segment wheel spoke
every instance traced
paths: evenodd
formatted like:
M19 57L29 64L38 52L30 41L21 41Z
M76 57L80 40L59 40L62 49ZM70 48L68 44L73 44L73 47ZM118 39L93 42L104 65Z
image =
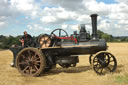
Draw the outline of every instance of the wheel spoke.
M45 44L42 44L41 47L44 48L45 48Z
M59 29L59 38L61 35L61 29Z
M40 63L40 61L36 61L34 62Z
M29 49L28 51L27 51L29 56L31 56L31 53Z
M106 60L107 55L105 52L103 55L103 56Z
M46 42L49 38L48 35L47 37L45 37Z
M34 56L32 56L31 59L32 62L34 60Z
M28 74L30 74L30 69L31 69L29 65L28 70Z
M108 66L110 67L114 67L114 65L109 64Z
M97 58L95 61L94 59L94 62L98 62Z
M31 56L32 58L30 50L26 51L28 52L28 59L31 60Z
M44 44L44 39L43 36L40 40L40 45Z
M39 70L35 64L34 67L36 70L37 72Z
M45 42L45 47L47 47L46 44Z
M34 62L34 65L39 66L40 66L39 62Z
M107 68L111 73L111 68L107 66Z
M23 70L24 73L29 67L30 66L26 66Z
M94 65L95 68L98 64L95 64L97 65Z
M115 60L112 60L108 62L113 62Z
M40 41L44 41L44 39L45 38L41 37Z
M109 59L104 59L107 61L109 61Z
M100 73L102 73L103 69L102 67Z
M29 62L31 60L29 56L28 57Z
M47 41L47 43L49 43L50 45L51 42L49 38Z
M49 43L47 43L46 46L49 47Z
M31 75L33 71L32 66L30 66L30 75Z
M36 53L33 57L33 60L31 61L35 61L40 60L40 59L37 55Z
M110 57L111 59L110 55L111 56L110 54L106 54L108 57L108 61L110 61Z
M94 68L96 69L94 70L98 72L99 68L95 66Z
M41 45L44 45L45 44L43 40Z
M25 62L19 62L19 65L23 65L28 63L24 61Z
M32 58L32 60L35 60L37 55L36 52Z
M100 67L100 65L100 64L98 63L93 66L98 68ZM99 67L98 67L98 66L99 66Z
M20 57L26 60L29 60L23 55L19 55L23 57Z

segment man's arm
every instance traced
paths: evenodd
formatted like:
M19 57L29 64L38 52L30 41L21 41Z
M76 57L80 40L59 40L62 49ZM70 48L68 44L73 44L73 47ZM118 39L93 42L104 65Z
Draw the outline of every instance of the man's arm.
M22 36L19 40L21 43L23 48L24 46L24 36Z

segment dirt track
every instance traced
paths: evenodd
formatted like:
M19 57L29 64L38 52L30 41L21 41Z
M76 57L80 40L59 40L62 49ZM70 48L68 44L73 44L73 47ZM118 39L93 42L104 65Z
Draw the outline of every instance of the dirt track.
M0 85L128 85L128 83L120 83L116 81L116 77L122 75L128 74L128 43L109 43L108 46L109 46L109 50L108 51L115 55L117 59L118 66L116 72L113 74L107 74L103 76L100 76L95 73L90 66L88 59L90 57L88 57L89 55L84 56L80 56L80 61L77 66L76 68L71 68L65 69L58 66L57 67L57 68L52 70L48 73L46 73L42 75L39 77L25 77L20 74L16 68L13 68L9 66L9 65L12 60L12 55L11 51L8 50L4 51L0 51Z

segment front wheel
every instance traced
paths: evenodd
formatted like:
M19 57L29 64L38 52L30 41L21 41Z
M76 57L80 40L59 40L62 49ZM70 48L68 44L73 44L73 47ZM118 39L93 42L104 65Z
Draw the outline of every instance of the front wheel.
M113 72L116 70L117 66L117 62L115 57L113 57L115 56L108 52L101 52L97 54L96 55L93 60L93 64L92 62L93 66L93 68L96 73L101 75L106 73Z

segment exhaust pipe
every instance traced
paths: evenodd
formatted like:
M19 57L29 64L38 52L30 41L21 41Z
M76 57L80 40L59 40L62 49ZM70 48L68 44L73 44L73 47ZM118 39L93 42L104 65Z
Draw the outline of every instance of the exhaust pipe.
M97 17L98 15L97 14L93 14L91 15L92 27L92 40L98 40L97 27Z

